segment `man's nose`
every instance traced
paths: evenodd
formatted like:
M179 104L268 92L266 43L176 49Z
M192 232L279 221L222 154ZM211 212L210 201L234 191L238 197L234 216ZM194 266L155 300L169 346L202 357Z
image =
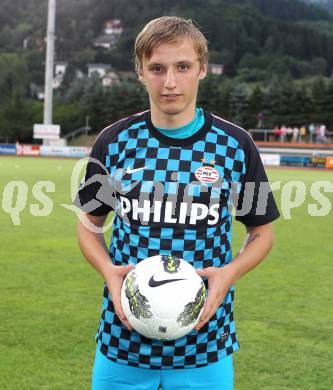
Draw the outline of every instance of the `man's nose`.
M166 73L165 86L167 89L174 89L176 86L176 77L175 73L172 69L168 69Z

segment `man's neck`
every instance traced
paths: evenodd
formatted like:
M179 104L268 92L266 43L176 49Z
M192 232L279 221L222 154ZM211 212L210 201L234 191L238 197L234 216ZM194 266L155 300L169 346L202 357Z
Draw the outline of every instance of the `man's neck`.
M178 114L169 114L163 113L151 106L151 119L154 126L159 128L166 129L172 129L181 127L186 125L191 122L194 118L196 113L195 110L195 105L191 106L184 111Z

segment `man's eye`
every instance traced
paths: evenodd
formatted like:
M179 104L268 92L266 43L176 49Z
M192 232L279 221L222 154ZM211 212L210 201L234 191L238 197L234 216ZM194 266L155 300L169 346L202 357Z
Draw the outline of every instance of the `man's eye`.
M157 66L154 67L150 69L155 73L161 73L163 69L161 68L163 67Z
M190 68L189 67L189 66L185 64L181 64L180 66L179 64L179 69L182 71L184 71Z

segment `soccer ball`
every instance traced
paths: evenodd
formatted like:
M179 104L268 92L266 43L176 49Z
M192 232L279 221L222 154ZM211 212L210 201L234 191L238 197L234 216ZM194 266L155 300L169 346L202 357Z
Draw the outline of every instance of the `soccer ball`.
M157 255L146 259L137 264L127 275L122 285L121 302L124 313L132 327L145 337L166 340L174 340L187 334L195 327L199 320L206 298L206 289L202 279L196 272L193 266L184 260L173 256L163 256Z

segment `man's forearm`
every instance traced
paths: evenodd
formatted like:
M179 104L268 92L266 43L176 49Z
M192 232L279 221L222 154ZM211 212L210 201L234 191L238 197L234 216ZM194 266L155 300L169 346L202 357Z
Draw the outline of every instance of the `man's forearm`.
M83 254L88 261L101 275L105 279L113 265L108 252L103 234L104 233L97 233L93 232L88 229L80 222L79 223L77 229L78 240L80 248Z
M242 248L238 254L233 260L227 267L228 267L232 276L233 283L237 281L241 277L255 267L264 259L271 249L273 245L274 236L273 231L272 224L268 224L258 227L248 228L248 234Z

